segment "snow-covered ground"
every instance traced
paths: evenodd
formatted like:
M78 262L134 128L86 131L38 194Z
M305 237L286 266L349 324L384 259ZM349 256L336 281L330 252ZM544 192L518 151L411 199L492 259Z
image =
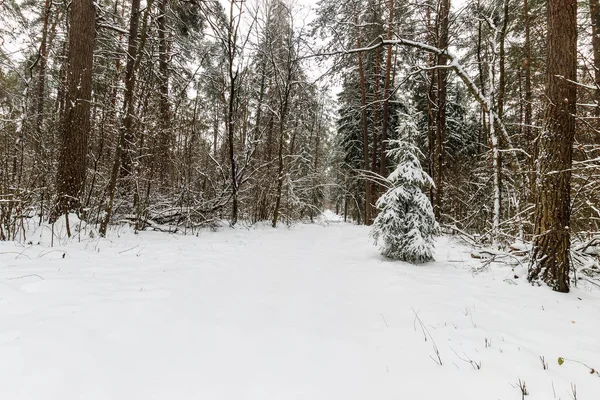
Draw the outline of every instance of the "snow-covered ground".
M346 399L442 399L447 400L522 399L519 381L525 382L529 400L573 399L572 384L579 400L594 400L600 397L600 377L572 359L600 369L600 293L574 289L568 296L525 284L523 271L497 266L490 271L472 275L470 249L448 238L438 239L435 263L417 266L384 260L370 241L367 228L331 221L331 213L318 224L279 228L257 227L201 231L197 237L144 231L137 236L122 227L106 239L83 237L67 242L59 237L50 249L46 229L40 245L40 230L26 238L34 244L0 243L0 399L88 399L234 399ZM557 362L558 356L568 360L560 367ZM540 356L545 358L549 369L544 369Z

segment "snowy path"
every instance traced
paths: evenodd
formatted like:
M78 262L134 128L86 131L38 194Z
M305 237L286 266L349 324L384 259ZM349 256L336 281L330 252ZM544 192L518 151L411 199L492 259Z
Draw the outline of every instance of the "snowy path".
M568 362L559 367L556 360L560 356L600 367L600 294L576 290L565 296L543 288L531 288L519 279L517 285L508 285L503 278L515 275L507 266L473 277L469 272L469 250L444 238L438 244L435 263L417 267L383 260L371 243L366 228L333 223L329 226L303 225L275 230L266 228L207 231L196 237L147 232L137 235L126 233L112 241L91 239L50 249L46 246L19 246L0 242L0 399L145 399L279 399L434 399L521 399L518 380L526 381L530 399L571 399L571 383L576 384L578 400L599 399L600 379L578 364ZM436 365L431 337L426 342L411 309L416 310L437 345L443 365ZM540 355L547 360L550 370L543 370ZM468 359L481 364L481 370L469 364Z

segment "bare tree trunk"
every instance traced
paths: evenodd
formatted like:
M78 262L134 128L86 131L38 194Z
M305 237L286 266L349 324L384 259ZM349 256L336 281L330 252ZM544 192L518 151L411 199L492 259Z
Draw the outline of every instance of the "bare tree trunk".
M364 169L366 172L369 168L368 130L367 112L366 105L366 86L364 69L363 64L363 53L358 51L358 69L360 81L361 101L361 122L362 130ZM365 211L363 217L363 223L366 225L370 223L371 215L371 186L368 180L365 179ZM361 34L359 24L358 12L356 9L354 18L356 27L357 43L358 48L361 48Z
M238 192L237 169L234 144L235 140L235 105L238 95L236 89L238 72L234 66L234 62L237 55L237 46L239 19L241 15L237 15L238 23L234 14L234 5L236 0L231 0L227 41L228 72L229 78L229 93L227 117L228 152L231 170L232 200L232 211L231 224L236 225L238 218Z
M481 18L478 22L478 36L476 53L477 55L477 61L479 73L479 85L482 96L486 95L485 79L485 75L483 65L482 50L482 21ZM487 146L487 126L486 121L485 114L482 109L481 127L482 131L480 138L480 142L483 146Z
M278 157L278 164L277 185L276 200L272 224L272 228L276 228L278 222L280 211L282 192L284 173L284 161L283 157L285 124L285 119L287 114L289 93L289 89L287 86L290 84L289 79L286 83L286 87L281 112L280 123ZM291 76L287 78L291 79Z
M375 79L375 84L374 93L375 95L373 109L373 122L372 126L373 136L373 149L371 161L371 173L378 173L377 164L377 158L379 145L378 142L379 113L379 102L380 80L380 49L375 49L375 71L374 75ZM379 187L372 183L371 186L371 192L375 201L378 197Z
M125 135L121 151L120 169L119 173L121 177L125 178L134 172L132 169L136 150L134 147L135 137L133 127L133 118L131 120L131 129L125 129ZM141 64L148 31L148 23L154 0L148 0L146 3L141 30L139 36L139 43L136 47L136 53L135 62L133 67L133 71L138 71ZM134 109L135 102L133 101L129 104L132 108L132 112L130 114L125 108L125 111L132 118L134 114ZM140 197L139 196L136 191L136 197ZM131 28L131 20L130 22L130 30ZM134 91L132 88L132 94Z
M597 88L594 92L594 99L596 103L596 106L594 110L594 115L596 118L600 118L600 0L590 0L590 9L592 32L592 45L593 51L594 73L594 82ZM600 132L596 132L595 137L597 144L600 140ZM600 121L596 120L594 126L598 130L600 126Z
M38 136L38 154L41 150L42 144L41 140L43 119L44 115L44 102L46 79L47 57L48 54L47 47L48 29L51 0L45 0L41 42L39 52L40 62L39 67L37 89L37 104L35 129Z
M167 4L169 0L161 0L158 4L158 9L159 15L157 19L158 25L159 55L159 90L160 94L159 101L159 110L160 114L159 133L160 136L158 154L158 168L160 180L164 181L170 172L170 156L171 134L170 128L171 120L169 100L169 85L168 87L169 74L168 67L169 61L167 37Z
M572 157L575 128L576 96L576 85L572 83L576 78L577 54L577 0L549 0L547 11L548 52L547 57L546 92L547 100L544 125L544 129L539 142L539 156L537 162L537 192L535 216L534 240L528 278L530 282L544 281L555 290L561 292L569 292L570 252L570 198Z
M437 100L436 93L437 95L436 84L437 80L435 67L436 61L436 57L433 53L429 53L429 59L430 69L428 74L429 76L428 98L427 107L428 116L427 120L428 124L428 173L435 181L435 151L436 125L437 115L436 117ZM431 7L427 6L426 13L429 44L434 46L437 44L437 40L431 20ZM434 199L435 189L433 185L430 188L430 201L433 205Z
M530 26L529 5L528 0L524 0L525 41L524 46L525 59L523 63L525 72L524 99L525 101L524 136L527 141L532 144L531 152L532 156L529 167L532 172L532 176L535 174L535 162L537 150L536 149L536 136L533 132L532 127L532 103L531 70L531 53ZM536 180L534 175L531 180L532 183L531 188L532 198L535 198L536 188Z
M489 103L490 107L488 113L489 136L491 145L492 155L493 181L493 187L494 195L493 208L492 229L491 236L493 245L497 245L499 233L501 205L501 170L499 146L499 139L496 133L496 125L494 119L494 109L493 109L495 88L494 83L494 72L496 53L497 41L496 43L497 29L493 26L493 35L490 57L488 61L488 89Z
M119 135L119 139L116 147L108 190L108 197L105 210L105 214L99 230L100 235L104 237L113 211L113 205L119 173L123 147L125 146L125 139L128 137L133 137L133 129L134 107L133 96L135 88L136 75L135 74L135 64L137 53L137 39L139 23L140 0L132 0L128 44L126 70L125 83L124 102L123 106L124 112L124 116L123 125L120 130Z
M445 52L438 55L438 64L437 79L438 93L437 98L438 102L437 113L436 136L435 160L435 170L434 211L436 219L440 220L442 212L443 178L444 152L444 144L446 136L446 109L447 87L447 71L446 67L448 58ZM438 18L439 30L439 49L446 51L449 43L449 11L450 5L449 0L441 0L440 5L440 10Z
M44 119L44 110L47 62L48 48L47 44L48 38L48 30L50 10L52 4L51 0L45 0L43 19L42 35L39 53L40 60L37 87L37 100L35 130L36 134L35 143L35 147L36 157L34 161L38 165L44 162L45 157L46 159L45 139L42 127ZM46 190L46 170L42 168L37 170L41 177L43 189L41 193L40 225L43 219L44 211L43 203Z
M384 90L383 115L381 138L380 169L380 175L387 176L386 153L387 137L389 126L390 113L389 110L389 102L391 95L390 87L392 64L392 45L387 46L386 64ZM388 40L393 40L394 12L394 0L389 0L389 12L388 31L387 36Z
M71 19L70 23L66 103L62 124L62 143L59 160L57 180L57 199L55 216L80 208L82 195L84 190L87 164L87 149L90 126L90 108L94 43L95 35L95 8L93 0L80 0L71 3Z

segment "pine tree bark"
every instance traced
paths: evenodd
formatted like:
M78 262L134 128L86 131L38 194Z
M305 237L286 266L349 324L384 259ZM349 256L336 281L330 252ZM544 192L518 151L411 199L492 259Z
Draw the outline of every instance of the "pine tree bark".
M434 54L430 52L429 57L429 63L430 69L428 74L429 80L427 99L427 107L428 145L428 173L435 182L435 152L436 124L437 118L436 114L437 104L437 97L436 99L437 90L436 86L437 78L435 67L436 62L436 58ZM431 7L427 4L426 9L427 27L429 44L435 46L437 43L436 33L433 26L431 16ZM435 186L431 185L429 192L430 203L434 204Z
M528 280L533 283L542 280L555 290L561 292L569 292L570 252L570 190L572 158L575 128L576 96L576 85L572 83L576 80L577 53L577 0L549 0L547 11L548 52L547 57L546 90L547 101L545 114L544 129L539 141L539 154L537 162L537 188L533 249L529 269Z
M160 92L159 103L160 122L159 124L160 130L159 134L158 165L159 175L162 181L165 181L170 171L170 154L171 138L170 123L171 117L169 99L169 59L167 37L167 4L169 0L161 0L158 4L158 9L159 15L157 19L158 25L159 57L159 94Z
M596 118L600 118L600 0L590 0L589 7L590 5L590 11L592 31L592 45L593 51L594 73L594 82L597 88L594 92L594 99L596 103L596 106L594 110L594 114ZM594 125L597 130L600 124L597 120ZM600 139L600 135L598 133L594 136L598 139Z
M241 15L234 15L234 10L235 0L230 0L230 9L227 42L227 54L228 67L229 89L226 130L228 139L228 153L230 165L230 174L232 189L232 211L231 224L236 225L238 218L238 190L237 167L235 155L236 106L237 97L238 97L237 89L239 73L234 64L237 54L237 45L239 22L236 22L236 18L241 18Z
M35 127L38 137L36 142L37 146L36 153L39 153L43 147L42 134L42 127L44 114L45 92L46 80L47 58L48 53L47 48L48 28L51 3L51 0L45 0L43 17L42 34L39 52L40 61L38 74L37 91L36 122Z
M379 105L380 101L379 97L380 85L380 50L379 48L375 50L375 67L374 76L375 80L373 112L373 117L372 132L373 138L372 145L373 151L371 155L371 173L377 173L378 171L377 165L378 155L377 149L379 148L378 140L379 116ZM371 186L371 192L374 199L378 198L379 187L372 183Z
M437 89L438 89L437 98L438 103L437 109L436 132L435 163L435 168L434 181L435 185L434 194L434 212L436 218L439 222L442 212L443 180L444 150L444 144L446 136L446 111L447 89L447 62L448 58L446 53L449 42L449 11L450 5L449 0L441 0L438 18L439 30L439 43L438 47L445 52L438 54Z
M530 167L533 176L535 172L536 144L536 140L535 135L532 129L532 95L531 72L531 51L530 24L529 5L528 0L524 0L524 15L525 29L524 58L523 65L525 74L524 93L525 110L524 121L524 136L528 143L531 143L532 148L530 150L532 155ZM535 175L530 180L532 183L531 191L533 199L536 195Z
M358 69L360 82L361 102L361 121L363 145L363 151L364 169L366 172L369 168L369 150L368 125L366 103L366 86L363 62L363 52L358 52ZM364 188L365 186L365 205L363 217L363 222L366 226L370 223L371 217L371 204L372 200L371 187L369 181L365 179ZM361 48L361 33L359 25L358 11L355 9L354 20L356 28L357 42L357 48Z
M35 143L35 147L36 159L33 161L38 165L43 163L46 157L45 146L45 138L43 132L45 94L47 66L49 23L50 9L52 4L51 0L45 0L43 16L43 21L41 42L39 52L40 62L37 81L35 130L36 134ZM38 168L40 174L43 189L41 193L40 224L42 223L44 210L43 204L47 186L46 181L47 180L46 171Z
M95 36L95 18L96 12L93 0L79 0L71 3L67 80L67 89L65 107L61 128L62 142L59 159L57 179L57 203L54 217L80 208L82 195L84 190L87 164L87 156L88 138L91 125L90 116L90 108L93 60L93 52Z
M392 59L392 47L390 44L387 48L386 63L385 76L384 91L382 124L381 141L380 166L380 175L387 176L386 154L387 136L389 127L390 111L389 103L391 95L390 85L391 81ZM394 0L389 0L389 16L387 37L388 41L393 39L394 13Z

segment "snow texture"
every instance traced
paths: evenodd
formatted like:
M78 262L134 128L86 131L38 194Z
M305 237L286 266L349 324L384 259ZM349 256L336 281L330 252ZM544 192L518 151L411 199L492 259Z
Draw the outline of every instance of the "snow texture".
M445 237L436 240L435 262L419 266L385 260L368 239L368 228L347 224L325 216L322 223L275 229L258 227L201 231L197 237L144 231L136 235L124 227L109 233L108 239L82 237L64 240L64 230L57 227L54 248L50 248L49 228L43 227L26 237L32 244L0 243L0 399L38 400L223 399L311 399L443 399L447 400L522 399L518 381L525 381L530 400L570 399L573 383L581 400L598 399L600 378L581 365L567 360L559 367L558 356L599 367L600 361L600 294L575 288L570 294L558 294L545 287L532 287L525 282L525 271L498 264L480 275L471 274L471 250ZM540 356L544 356L549 368L544 370ZM437 361L434 346L438 348L442 366Z

